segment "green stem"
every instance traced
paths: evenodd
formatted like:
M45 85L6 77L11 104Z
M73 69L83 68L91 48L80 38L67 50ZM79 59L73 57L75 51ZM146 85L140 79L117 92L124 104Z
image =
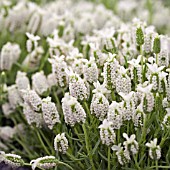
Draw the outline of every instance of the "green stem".
M93 118L92 120L92 116L87 103L85 101L83 102L84 106L84 107L86 111L86 112L90 119L90 122L92 122Z
M50 155L50 153L47 148L44 144L44 142L43 142L41 137L37 129L36 131L37 135L40 142L42 146L48 155Z
M87 133L87 131L84 123L82 126L84 132L85 138L86 147L88 155L90 160L90 164L91 164L93 170L95 170L95 165L94 167L93 158L90 150L89 141L89 137Z
M155 164L156 162L156 170L158 170L158 160L156 160Z
M49 52L48 50L44 58L44 59L41 63L39 69L40 70L42 70L49 56Z
M140 170L140 169L136 156L133 155L134 161L135 161L135 165L138 170Z
M148 117L146 113L146 117L145 117L143 126L142 131L141 138L139 144L141 144L146 134L147 129L146 128L146 122Z
M71 166L63 162L58 161L60 162L58 163L67 167L72 170L74 170Z
M158 64L158 54L156 54L156 64Z
M74 162L76 159L78 158L76 158L72 155L67 152L66 155L72 159ZM78 163L82 169L84 169L84 165L80 162L78 162Z
M110 170L110 147L108 147L108 170Z
M165 135L162 139L160 143L160 147L162 147L167 138L168 134L169 136L169 131L167 131Z
M54 149L47 138L46 138L44 134L41 130L40 128L40 133L43 138L51 150L52 151L52 155L56 154L55 153Z
M61 110L62 110L60 101L56 93L56 88L53 87L52 90L52 92L54 96L55 100L57 103L58 109Z
M130 128L130 124L128 120L127 127L127 134L129 135Z
M154 166L152 166L147 169L153 169L158 168L161 169L159 168L164 169L170 169L170 166L156 166L158 167Z
M144 78L144 74L143 76L144 72L144 67L143 69L144 64L143 59L143 55L142 46L140 46L140 50L141 60L142 74L142 82Z
M25 145L22 141L17 138L14 139L24 148L24 149L27 153L29 157L30 158L34 157L33 156L27 147L26 145L25 147Z
M117 141L119 145L120 139L120 127L117 132Z
M143 57L142 45L140 47L140 55L142 55ZM143 61L143 58L142 59Z

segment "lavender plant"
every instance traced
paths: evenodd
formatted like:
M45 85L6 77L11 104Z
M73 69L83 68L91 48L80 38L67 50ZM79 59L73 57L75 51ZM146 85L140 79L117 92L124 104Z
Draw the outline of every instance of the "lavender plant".
M137 16L144 8L136 6L137 0L127 6L126 1L114 2L118 6L114 8L117 15L103 5L85 1L66 0L64 6L62 0L54 1L39 5L33 2L27 1L12 2L5 0L0 3L0 33L2 37L0 41L0 148L0 162L8 164L14 169L21 166L27 166L32 169L79 170L93 170L136 169L140 170L147 169L170 169L170 135L169 131L170 125L170 38L166 35L161 35L160 30L165 23L155 24L154 17L162 17L164 13L168 13L162 3L160 7L164 9L163 14L151 10L160 5L160 1L154 3L150 0L145 1L149 13L145 21L136 18L129 22L124 18L130 15ZM153 19L155 26L146 24L151 24ZM143 5L144 1L139 3ZM167 17L164 16L166 22Z

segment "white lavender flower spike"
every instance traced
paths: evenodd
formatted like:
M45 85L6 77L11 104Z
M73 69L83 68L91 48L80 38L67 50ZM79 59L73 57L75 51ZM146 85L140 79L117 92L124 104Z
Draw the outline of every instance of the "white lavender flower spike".
M48 169L56 167L58 164L58 162L54 156L43 156L45 157L41 157L31 161L30 163L32 166L32 170L35 170L37 166L38 167L45 169Z
M60 153L66 154L66 153L68 149L68 141L66 137L65 138L65 133L60 134L56 135L55 139L54 140L54 149L58 152L62 152Z
M112 127L112 122L111 122L106 119L104 119L102 124L99 126L100 130L100 136L102 143L103 144L107 144L105 145L110 146L112 144L114 144L116 136L114 131Z
M76 123L80 123L80 122L84 123L86 119L86 114L83 108L79 102L78 102L76 98L71 96L71 95L68 94L70 93L65 93L65 95L63 99L62 100L62 107L65 120L66 123L72 125L70 126L74 126Z
M134 139L136 138L135 134L132 134L129 138L128 135L125 133L123 133L123 137L127 140L126 141L125 140L123 144L125 148L125 151L124 155L128 160L130 156L130 154L134 155L138 153L139 147L138 142Z
M159 145L157 145L157 139L156 137L153 141L151 140L149 144L149 142L145 144L148 148L149 146L149 156L151 159L158 160L161 158L161 149Z
M21 156L15 154L7 153L9 154L4 153L6 152L0 151L0 162L4 161L6 165L7 163L9 165L13 168L17 168L24 165L24 161L22 160Z
M59 118L59 114L56 107L55 103L51 102L51 98L49 97L45 98L42 100L42 106L43 118L48 127L51 129L53 128L55 124L60 122Z

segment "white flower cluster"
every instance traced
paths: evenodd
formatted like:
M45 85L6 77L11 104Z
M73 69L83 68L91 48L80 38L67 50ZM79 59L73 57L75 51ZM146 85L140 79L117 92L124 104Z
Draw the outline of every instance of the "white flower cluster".
M140 83L137 87L137 92L138 92L142 107L143 107L144 112L151 112L154 108L155 100L152 92L151 92L153 85L154 84L149 84L148 86L145 82L142 86Z
M129 138L128 135L125 133L123 133L123 137L127 140L125 142L124 140L123 146L124 144L124 149L121 145L121 143L117 144L119 145L114 145L112 146L112 150L115 151L118 159L118 162L122 165L126 164L127 163L131 160L131 154L132 156L138 153L139 147L138 142L134 139L136 138L135 134L132 134Z
M162 124L162 127L164 130L164 126L168 128L170 128L170 108L166 108L167 113L164 117Z
M117 71L119 67L119 64L115 57L115 55L112 55L110 52L107 60L104 65L103 69L104 71L103 70L104 83L107 84L108 89L112 89L116 87L116 81L117 75L118 77Z
M157 145L157 138L154 139L154 140L149 143L146 143L146 146L149 147L149 157L154 160L159 160L161 157L161 149L159 145Z
M98 70L97 65L94 58L91 57L89 61L87 59L87 61L84 66L83 68L83 72L85 80L89 82L89 83L93 83L97 81L98 79Z
M126 133L123 133L123 137L127 140L126 141L125 140L123 144L125 148L125 154L124 154L127 159L131 158L130 157L130 154L134 155L137 154L137 153L139 149L138 142L134 139L136 138L135 134L134 134L129 137L128 136Z
M0 151L0 162L4 161L6 165L7 164L11 166L11 167L16 168L24 165L24 161L22 160L21 156L15 154L7 153L9 154L4 153L6 152Z
M0 127L0 139L4 141L10 141L14 136L15 135L20 133L20 135L23 131L23 124L17 124L16 126L12 127L8 126L4 126Z
M109 107L109 103L106 97L101 93L95 93L93 96L91 103L90 110L91 110L91 114L95 114L97 118L102 121L106 117Z
M99 121L100 137L102 143L116 151L118 162L123 165L129 162L139 151L140 144L134 139L139 136L132 133L136 132L147 131L148 121L152 118L151 123L160 117L162 124L156 125L165 128L170 128L170 38L167 36L162 36L157 33L154 26L147 26L147 24L136 18L130 23L124 23L111 12L101 5L94 6L93 3L81 1L76 3L70 0L65 1L63 6L63 1L59 0L40 7L30 2L24 1L20 1L15 4L8 5L3 3L0 13L0 31L7 28L14 33L19 30L25 32L27 37L26 46L26 56L21 64L18 64L24 72L18 71L15 80L15 85L7 81L7 98L2 105L2 111L7 118L18 109L22 109L29 126L34 124L38 127L45 125L51 130L55 130L55 125L64 117L65 122L61 122L61 126L66 123L66 128L73 127L78 123L85 123L87 118L87 124L92 125L92 129ZM0 55L0 70L7 72L8 77L13 64L17 62L20 56L21 51L19 45L8 42L2 47ZM123 0L117 3L119 16L125 19L138 8L136 0L128 1ZM54 156L47 156L31 161L32 169L38 167L46 169L53 168L59 164ZM56 151L66 154L68 147L68 141L64 133L56 135L54 142L54 147ZM157 161L161 156L161 149L157 142L157 137L145 146L149 147L149 157ZM0 161L2 160L12 165L20 165L21 161L21 157L14 155L6 154L2 152L0 156ZM3 142L11 139L16 132L10 127L5 126L0 128L0 138ZM123 143L118 143L122 140L117 139L121 134L122 133L125 140ZM88 119L85 110L91 110ZM157 13L153 22L162 15ZM152 7L157 10L156 4ZM91 149L86 146L87 152ZM138 2L143 6L143 2ZM170 12L165 11L166 15ZM162 22L161 27L165 25ZM124 133L127 130L128 135ZM142 12L140 10L135 13ZM87 137L85 134L87 144Z
M1 50L0 59L0 70L11 70L13 64L18 60L20 56L21 50L18 44L14 43L11 43L9 42L3 46Z
M45 157L41 157L31 161L30 163L32 166L32 170L35 170L36 168L37 167L45 169L48 169L56 167L58 164L58 163L57 159L53 156L43 156Z
M10 85L12 86L8 86L8 100L10 104L10 106L13 110L14 109L18 106L22 104L23 102L18 90L17 89L16 85Z
M27 32L26 34L28 38L27 42L26 43L27 51L28 53L22 64L25 68L30 69L34 69L38 67L39 66L42 55L44 52L43 48L44 47L40 46L39 47L38 40L40 40L40 37L38 36L36 36Z
M71 96L71 95L68 94L70 93L65 93L65 95L63 99L62 100L62 107L65 120L66 123L72 126L73 126L77 123L81 123L80 122L84 123L86 119L86 114L83 107L82 106L77 100L76 98Z
M119 103L115 101L114 101L110 104L107 116L108 120L109 120L113 123L112 126L114 129L120 129L121 126L123 122L123 116L122 111L123 105L122 101L121 103Z
M70 73L72 72L68 73L69 77L69 89L70 95L76 98L76 99L81 101L87 99L88 95L88 84L86 84L86 83L78 74L74 73Z
M64 87L68 85L68 76L66 72L67 67L68 67L65 61L64 60L64 56L57 57L57 56L51 59L49 59L49 60L52 65L52 69L53 73L55 76L56 81L57 81L59 86L62 87Z
M100 130L100 136L102 143L102 144L106 144L108 146L112 145L113 144L114 144L116 136L113 128L111 127L112 123L113 122L110 122L106 119L104 119L102 124L99 126Z
M60 134L56 135L55 139L54 140L54 147L57 152L60 152L64 154L67 152L68 148L68 141L66 137L65 138L65 133Z
M26 90L26 89L30 90L31 86L30 88L30 83L28 77L27 77L25 72L18 71L17 73L16 80L15 82L19 93L22 98L23 98L24 93L23 92L22 90Z
M49 97L42 99L42 108L43 118L45 122L50 129L52 129L56 123L60 122L59 118L59 114L55 105L55 103L51 102L51 98Z
M45 36L49 35L56 28L63 29L63 27L67 27L63 31L64 39L67 40L74 37L74 32L79 32L83 34L89 33L94 29L99 29L105 25L112 23L118 24L119 20L118 17L115 16L108 10L102 5L96 5L95 7L93 3L81 1L76 3L71 0L67 0L63 6L63 0L58 0L60 1L55 1L47 5L43 5L40 8L37 4L27 1L17 1L17 3L13 5L3 5L0 13L0 17L1 23L0 30L7 29L11 32L15 32L17 30L23 31L28 31L32 33L38 32ZM84 7L82 11L81 9L82 5ZM10 4L12 2L8 1Z
M45 76L43 71L39 72L36 72L36 73L32 75L32 88L38 93L36 94L42 95L46 92L47 92L49 87L48 82L46 76Z

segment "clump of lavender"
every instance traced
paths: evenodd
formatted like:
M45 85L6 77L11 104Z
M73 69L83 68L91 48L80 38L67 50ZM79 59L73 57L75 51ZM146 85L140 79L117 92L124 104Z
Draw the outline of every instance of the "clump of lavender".
M95 4L88 1L75 2L71 0L63 1L59 0L39 5L29 1L20 1L12 3L8 0L0 2L0 30L1 34L0 47L0 91L0 149L5 150L0 152L0 161L10 165L14 168L25 165L31 166L33 170L37 168L44 169L54 169L58 166L65 166L70 169L106 169L110 170L114 167L118 169L149 169L170 168L168 163L169 155L167 148L169 144L170 112L170 39L168 35L161 35L161 27L165 31L169 29L168 18L170 11L159 1L154 3L150 0L139 1L135 0L131 1L127 0L115 1L113 5L116 15L101 4ZM24 163L21 157L25 160L30 160L29 164ZM137 16L131 21L125 22L133 16Z

